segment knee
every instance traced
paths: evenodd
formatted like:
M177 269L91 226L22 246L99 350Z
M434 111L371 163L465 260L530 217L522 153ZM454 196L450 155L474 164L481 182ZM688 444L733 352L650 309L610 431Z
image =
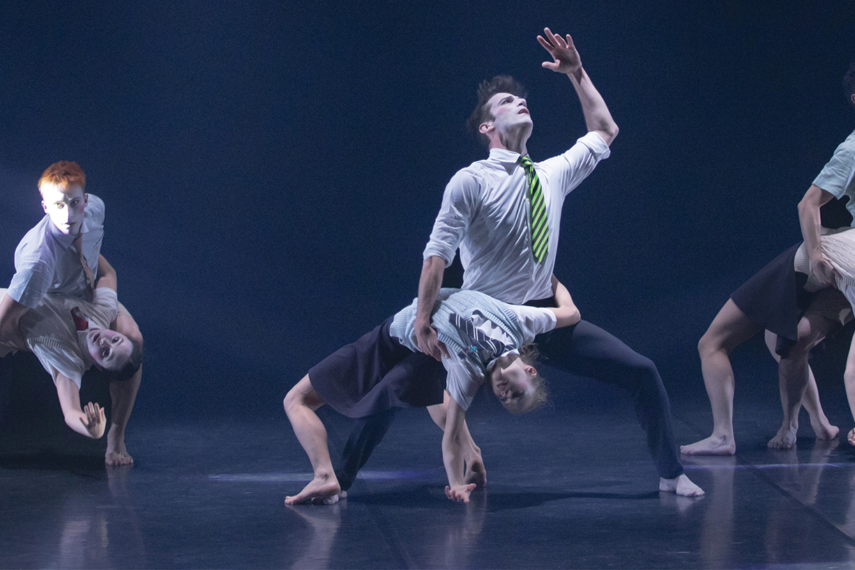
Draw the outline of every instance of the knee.
M301 392L295 387L288 392L283 401L283 406L286 414L290 416L294 409L299 406L303 403L303 396Z
M635 379L635 383L638 389L646 391L659 391L662 386L661 378L653 361L646 357L639 355L631 364L630 371L630 375Z
M809 351L818 344L821 339L817 337L811 323L808 319L802 318L798 325L798 335L796 343L790 349L789 358L807 358Z
M701 338L698 343L698 350L701 360L720 350L721 349L720 345L716 340L714 336L708 330Z

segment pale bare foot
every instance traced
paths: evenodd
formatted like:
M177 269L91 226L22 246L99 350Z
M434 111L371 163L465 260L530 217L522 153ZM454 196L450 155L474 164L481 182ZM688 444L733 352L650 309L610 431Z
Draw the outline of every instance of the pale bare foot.
M676 493L678 496L693 497L699 497L705 494L703 490L692 482L684 473L673 479L660 478L659 491L670 492Z
M817 439L822 440L830 440L836 437L839 433L839 429L837 426L831 425L827 418L824 416L815 420L811 415L810 420L811 426Z
M790 425L785 422L779 429L776 435L767 443L767 447L780 450L791 449L795 444L797 437L798 425Z
M732 436L722 436L710 435L712 436L689 445L684 445L680 447L681 453L689 455L734 455L736 450L735 441Z
M483 461L479 455L478 457L474 457L466 461L464 477L464 483L468 484L472 483L476 484L476 488L481 488L485 487L487 482L486 471Z
M330 505L338 502L341 490L338 481L334 475L327 476L317 476L310 482L303 489L297 496L286 496L285 503L287 505L303 503L322 504Z
M125 446L123 434L118 434L116 429L110 429L107 438L107 447L105 457L105 463L112 466L133 465L133 458L129 455Z

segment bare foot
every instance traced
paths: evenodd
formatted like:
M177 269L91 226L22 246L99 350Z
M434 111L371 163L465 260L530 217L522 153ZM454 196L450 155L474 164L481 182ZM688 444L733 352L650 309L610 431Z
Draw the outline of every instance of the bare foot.
M733 437L712 435L707 438L689 445L685 445L680 448L681 453L689 455L734 455L736 448Z
M795 444L797 437L798 425L790 425L785 422L779 429L776 435L767 443L767 447L774 449L791 449Z
M692 482L684 473L673 479L660 478L659 491L670 492L676 493L678 496L693 497L699 497L705 494L703 490Z
M107 442L107 447L105 457L105 463L112 466L133 465L133 459L128 453L124 441L124 435L117 435L115 430L111 429L108 433Z
M811 415L810 420L811 426L818 440L830 440L836 437L839 433L839 428L830 424L827 418L823 416L823 417L815 420Z
M483 461L479 455L478 457L474 457L466 462L464 477L464 483L468 484L472 483L476 484L476 488L481 488L485 487L487 482L486 471Z
M322 504L330 505L338 502L341 490L338 482L334 475L328 476L317 476L308 484L303 489L297 496L286 496L285 503L287 505L303 503Z

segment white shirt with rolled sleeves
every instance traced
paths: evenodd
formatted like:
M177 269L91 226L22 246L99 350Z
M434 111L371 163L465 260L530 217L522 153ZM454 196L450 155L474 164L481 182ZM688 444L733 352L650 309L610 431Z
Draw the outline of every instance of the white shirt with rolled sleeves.
M15 250L15 272L7 292L11 298L31 309L36 307L47 293L83 297L86 287L86 277L79 259L79 253L72 244L74 236L62 234L52 223L47 215L25 235ZM89 193L81 228L83 253L87 264L96 276L99 256L104 234L105 207L103 200Z
M844 196L848 196L849 200L845 207L853 216L853 221L851 225L855 228L855 130L836 148L832 157L813 182L814 185L831 194L836 198L840 199Z
M442 205L423 255L424 260L434 255L444 259L447 265L453 261L455 252L459 247L464 273L463 289L477 290L507 303L522 304L530 300L547 298L552 295L551 283L559 237L561 214L564 198L589 175L600 161L610 155L609 147L597 133L591 132L579 139L574 146L564 153L534 165L542 185L547 210L549 233L548 255L545 263L538 264L531 253L529 222L529 204L525 171L519 163L520 154L502 149L491 149L488 159L475 162L455 174L445 189Z

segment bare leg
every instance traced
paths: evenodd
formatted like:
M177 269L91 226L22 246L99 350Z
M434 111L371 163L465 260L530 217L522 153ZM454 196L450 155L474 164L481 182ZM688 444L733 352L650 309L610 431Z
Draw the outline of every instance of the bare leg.
M337 501L341 490L333 469L327 445L327 431L315 412L324 402L313 388L307 374L289 391L284 400L284 408L299 441L309 457L315 478L296 496L286 496L285 504L293 504L305 502L331 504Z
M855 335L853 338L848 355L844 375L844 379L846 392L851 414L855 419ZM855 446L855 428L849 432L847 439L849 444Z
M807 361L807 355L796 354L804 351L806 346L795 346L790 349L790 357L796 357L796 361L791 363L783 362L776 352L777 336L773 333L766 331L765 336L766 345L774 359L779 363L779 390L783 407L790 400L789 389L790 375L794 374L799 375L807 371L807 384L801 400L802 404L809 414L811 425L817 438L823 440L830 440L837 436L839 429L830 424L822 409L814 376ZM795 413L795 424L792 420L793 414L785 411L782 424L777 433L768 443L768 447L778 449L789 449L795 442L798 426L798 417ZM803 331L807 332L807 327L800 330L800 336ZM797 379L798 384L804 380ZM804 363L799 362L803 357Z
M468 426L464 420L461 435L465 438L464 449L464 460L465 464L464 483L468 484L473 483L478 487L484 487L486 484L486 470L483 461L480 448L475 443L468 429ZM447 412L450 396L448 392L444 392L442 404L431 406L427 408L432 419L440 429L444 431Z
M111 414L111 424L107 436L107 448L105 456L105 463L109 465L128 465L133 464L133 458L128 454L125 444L125 430L130 417L141 382L143 368L141 365L139 369L129 380L118 382L110 382L109 387L112 405ZM136 322L129 313L120 311L111 328L123 334L143 347L143 337Z
M736 448L732 423L733 411L734 377L728 354L735 348L763 329L753 322L729 299L719 312L698 345L705 385L712 409L714 423L713 432L708 438L689 445L681 446L681 453L704 455L734 455Z

